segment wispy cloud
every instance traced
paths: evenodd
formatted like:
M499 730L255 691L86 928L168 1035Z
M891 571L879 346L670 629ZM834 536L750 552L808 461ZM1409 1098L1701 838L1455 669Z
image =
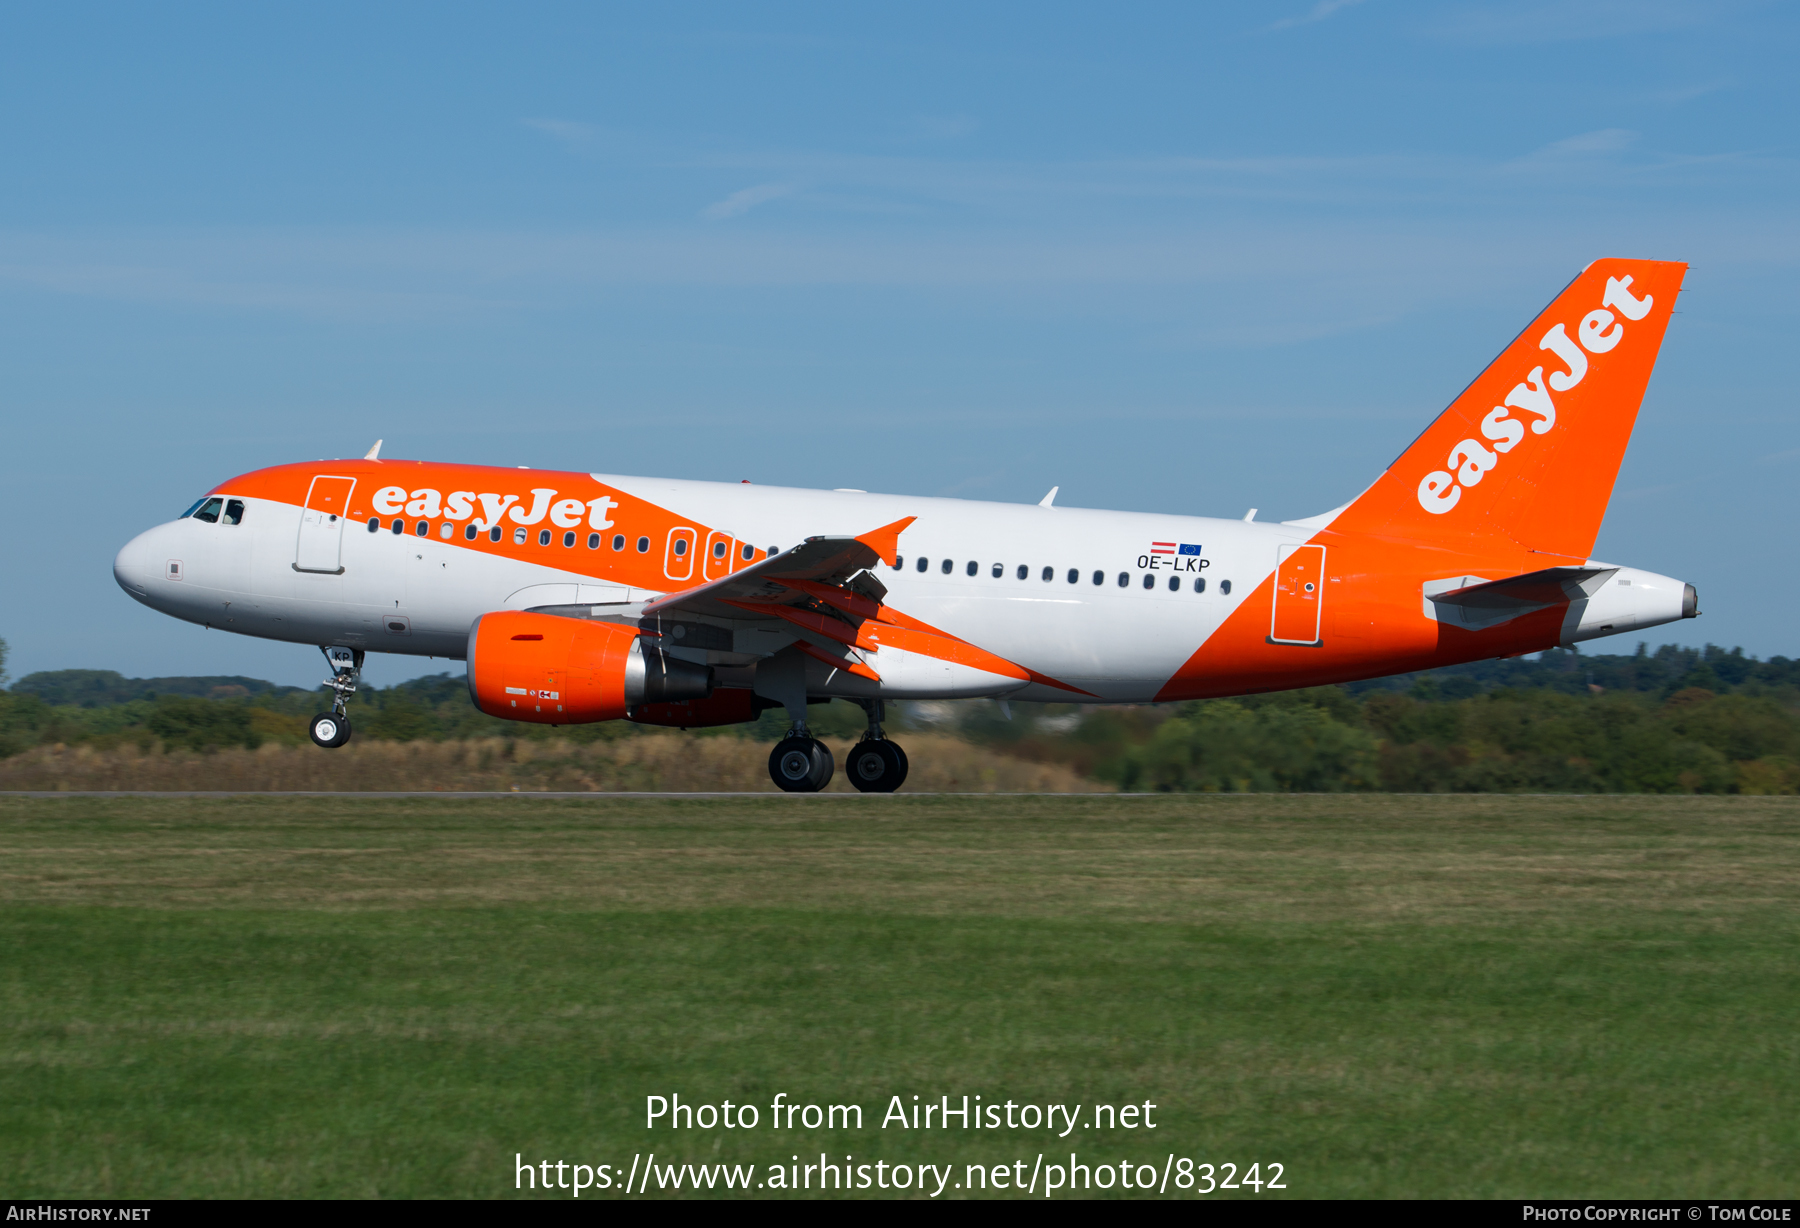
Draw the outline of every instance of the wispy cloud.
M1347 157L1150 158L1062 162L965 158L907 158L745 151L662 161L657 172L681 178L690 203L697 183L749 183L701 209L552 229L266 229L0 231L0 295L43 293L190 308L247 309L351 318L408 319L550 307L590 301L603 286L834 286L978 289L994 296L1125 292L1199 294L1142 340L1153 349L1255 348L1379 328L1433 300L1458 279L1478 276L1495 287L1525 284L1618 249L1670 252L1695 261L1791 268L1800 263L1800 221L1770 202L1800 184L1800 164L1778 155L1672 156L1649 149L1627 129L1603 129L1566 136L1514 159L1410 153ZM782 197L801 202L756 226L721 224Z
M900 126L902 135L906 138L931 141L952 140L968 135L976 130L978 126L976 119L966 116L916 116Z
M1648 96L1654 101L1667 104L1680 104L1732 88L1734 83L1728 80L1721 80L1715 82L1668 89L1652 93Z
M1635 143L1639 134L1634 131L1624 129L1608 128L1575 135L1552 143L1537 151L1533 156L1540 157L1581 157L1617 153Z
M793 184L765 183L737 191L703 209L701 215L709 220L718 221L738 216L763 203L793 194L797 189Z
M524 126L547 134L572 146L585 146L591 144L599 134L599 130L590 124L551 118L527 118L521 121Z
M1554 3L1507 3L1468 5L1440 11L1426 28L1428 33L1451 41L1487 45L1508 45L1617 38L1666 32L1716 21L1745 6L1728 0L1558 0Z
M1269 32L1313 24L1326 20L1342 10L1363 3L1363 0L1318 0L1311 10L1304 14L1279 20L1266 28Z

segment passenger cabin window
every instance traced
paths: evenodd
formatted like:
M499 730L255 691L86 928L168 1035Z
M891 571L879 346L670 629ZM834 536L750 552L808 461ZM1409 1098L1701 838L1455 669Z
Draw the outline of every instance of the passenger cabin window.
M223 499L214 497L207 499L199 509L193 513L193 518L209 523L217 523L223 504Z
M616 552L623 551L627 540L623 534L613 536L611 544L611 549Z
M1129 573L1125 572L1119 572L1117 578L1117 585L1122 588L1129 586Z
M942 561L940 571L946 575L951 574L954 565L951 559L947 558Z
M405 528L405 522L401 519L394 519L391 523L390 528L393 535L403 535Z
M715 559L723 560L726 556L728 548L727 543L723 541L713 543L712 554Z
M929 565L929 560L924 557L920 557L917 561L916 566L916 570L921 573L927 572Z
M1147 573L1143 575L1143 588L1147 590L1152 589L1155 583L1155 578L1152 574Z
M1078 569L1070 568L1067 574L1067 582L1071 584L1079 583L1080 574Z
M892 568L897 571L903 570L904 566L904 556L896 555Z
M498 543L502 540L503 528L497 525L490 528L489 533L489 538L491 542Z
M1194 583L1194 591L1197 593L1205 593L1207 584L1205 577L1197 577Z
M428 521L420 520L415 524L415 535L421 537L425 537L429 535L430 526Z
M684 557L687 551L688 545L687 539L683 538L677 538L674 543L674 552L677 557Z
M1221 580L1219 590L1222 595L1229 595L1232 587L1230 580Z
M1098 587L1103 584L1105 576L1103 571L1097 570L1092 573L1092 583Z
M473 541L479 536L479 531L477 527L473 522L465 527L464 534L465 540Z
M240 499L230 499L227 504L222 522L228 525L238 525L242 523L245 510L245 504Z
M381 527L381 522L379 517L371 517L368 522L367 527L370 533L377 533Z
M976 561L972 560L966 564L966 574L971 577L977 576L979 565Z
M445 521L441 524L439 534L442 539L449 540L453 538L455 530L454 524L449 521Z
M1181 584L1179 577L1171 576L1167 585L1170 592L1177 592L1180 590Z
M992 565L991 574L993 578L1002 578L1004 571L1004 565L1000 563L996 563Z
M1023 581L1029 578L1029 568L1025 565L1018 565L1016 572L1016 576L1018 580Z
M541 529L538 534L538 544L541 546L549 546L551 543L552 535L550 529Z
M636 542L636 551L641 554L648 553L650 545L650 539L646 536L640 536Z
M747 562L753 559L754 553L754 547L746 543L741 548L741 556L743 560Z
M527 542L528 532L525 528L521 527L515 529L513 533L513 544L518 545L522 545Z
M564 532L562 545L566 548L572 548L576 545L577 536L573 531Z
M601 541L601 536L597 533L589 533L587 541L587 548L591 550L596 550L600 547Z
M1054 568L1047 566L1042 569L1041 578L1043 582L1051 582L1054 578Z

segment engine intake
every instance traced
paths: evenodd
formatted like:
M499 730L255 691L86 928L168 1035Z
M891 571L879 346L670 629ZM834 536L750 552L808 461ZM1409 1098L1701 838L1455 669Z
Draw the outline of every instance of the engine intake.
M477 709L495 717L558 725L621 719L635 705L706 698L714 688L711 668L671 657L640 642L638 630L612 623L527 612L501 611L480 615L470 629L467 651L467 676L471 697Z

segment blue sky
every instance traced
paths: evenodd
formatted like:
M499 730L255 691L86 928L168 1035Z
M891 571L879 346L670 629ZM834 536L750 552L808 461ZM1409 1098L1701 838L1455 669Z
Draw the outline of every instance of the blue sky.
M1325 511L1364 486L1583 264L1602 255L1679 259L1692 265L1596 554L1694 581L1707 615L1664 636L1800 657L1793 531L1800 444L1792 371L1797 314L1796 9L1757 3L1301 3L1288 5L690 6L10 6L0 9L0 492L8 525L0 617L14 672L83 666L140 674L244 673L308 685L321 673L314 651L204 632L135 606L109 578L117 546L226 476L276 462L361 453L380 436L387 455L1031 501L1060 484L1062 504L1279 519ZM385 658L369 671L382 684L444 665Z

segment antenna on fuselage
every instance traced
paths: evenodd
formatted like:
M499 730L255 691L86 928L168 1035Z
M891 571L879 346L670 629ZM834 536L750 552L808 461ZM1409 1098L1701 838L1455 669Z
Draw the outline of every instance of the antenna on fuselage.
M364 459L369 460L377 460L380 449L384 441L379 438L366 454Z
M1042 507L1052 507L1054 499L1060 490L1060 486L1053 486L1038 504Z

